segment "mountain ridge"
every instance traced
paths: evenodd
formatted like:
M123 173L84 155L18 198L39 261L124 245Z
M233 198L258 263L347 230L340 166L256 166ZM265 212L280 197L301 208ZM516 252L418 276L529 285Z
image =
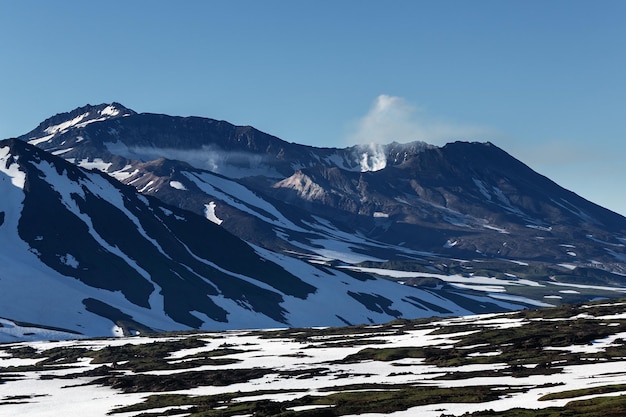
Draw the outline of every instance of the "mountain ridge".
M14 158L7 150L0 170L20 192L33 190L42 201L27 205L26 215L32 225L81 241L71 230L82 230L87 239L97 236L90 252L86 247L73 249L91 259L98 245L122 252L115 262L135 278L138 288L126 291L126 302L84 296L80 304L92 314L114 316L113 323L134 320L134 327L159 328L216 326L229 329L249 321L251 326L356 324L402 317L492 312L618 296L626 292L626 218L594 204L559 186L491 143L454 142L441 147L418 142L332 148L319 148L291 143L252 128L204 118L137 113L117 103L103 104L58 114L19 138L27 154ZM244 286L236 290L224 280L215 282L187 299L189 309L174 302L163 310L177 325L153 326L137 308L158 298L177 299L170 280L192 273L187 282L198 281L198 270L215 269ZM76 274L77 253L43 253L44 242L57 240L59 249L67 242L32 232L27 236L28 251L66 274ZM20 165L28 162L32 154L56 167L56 187L76 190L59 200L43 173L25 178L23 187L13 183ZM98 172L106 174L117 206L79 181ZM201 230L224 237L221 260L205 250L195 234ZM315 320L306 314L334 299L335 290L345 305ZM264 269L259 262L277 264L283 279L251 277ZM36 207L54 206L61 215L38 220ZM250 266L225 253L228 247L242 247ZM10 217L8 208L0 211L0 230ZM125 242L123 236L136 227L132 240L140 250ZM176 218L193 219L194 228L184 228ZM201 305L208 320L194 313L193 304ZM147 253L163 268L148 267ZM37 323L31 317L7 316L11 319ZM108 219L125 226L107 228ZM96 280L97 275L84 273L84 279ZM206 295L218 308L197 296ZM137 201L128 208L119 201ZM225 307L221 296L235 304ZM158 238L148 234L147 223Z
M25 142L14 139L0 141L0 187L5 198L1 205L0 238L5 248L0 255L1 317L17 322L26 322L57 329L67 329L68 337L110 335L113 329L123 329L125 334L163 330L325 325L385 321L402 316L469 313L467 309L436 294L415 288L408 290L390 281L359 272L326 267L251 246L203 217L163 203L155 197L141 195L132 187L96 170L88 171ZM321 309L330 299L335 301L333 308ZM498 309L506 310L510 305L502 302Z

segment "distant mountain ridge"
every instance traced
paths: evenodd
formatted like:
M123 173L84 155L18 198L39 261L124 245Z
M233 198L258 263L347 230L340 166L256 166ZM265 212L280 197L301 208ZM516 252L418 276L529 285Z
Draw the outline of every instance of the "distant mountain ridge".
M626 218L591 203L542 176L491 143L454 142L439 148L422 142L337 148L319 148L287 142L252 128L206 118L137 113L117 103L83 107L51 117L17 141L0 142L6 156L0 162L4 184L15 195L15 174L29 172L19 193L25 193L23 221L48 232L20 230L8 238L26 242L25 250L55 272L58 281L70 276L89 286L122 292L123 299L87 297L91 313L115 323L132 321L147 328L225 328L288 325L328 325L383 321L391 318L490 312L616 296L626 292ZM111 271L80 272L77 254L93 260L92 267L112 262L136 278L118 283ZM63 189L85 190L85 178L104 179L92 169L108 174L113 198L92 190L56 195ZM223 275L245 277L236 289L225 281L207 283L203 269L216 269ZM9 309L1 317L62 327L62 320L43 322ZM54 185L38 172L31 157L55 167ZM189 296L172 286L171 282L190 273ZM225 243L209 251L201 244L203 233ZM17 197L5 202L3 218L22 205ZM57 207L58 216L37 217L37 207ZM268 261L279 266L269 276L258 276ZM334 306L321 317L309 316L326 302ZM154 270L137 262L145 257L163 266ZM15 274L20 265L13 259L4 274ZM155 308L153 299L162 293L165 308ZM335 311L335 298L324 299L337 292L342 311ZM79 242L99 234L91 248ZM102 247L116 256L101 259ZM127 227L105 227L112 220ZM174 300L188 298L183 308ZM119 201L134 201L129 208ZM119 204L107 204L109 197Z

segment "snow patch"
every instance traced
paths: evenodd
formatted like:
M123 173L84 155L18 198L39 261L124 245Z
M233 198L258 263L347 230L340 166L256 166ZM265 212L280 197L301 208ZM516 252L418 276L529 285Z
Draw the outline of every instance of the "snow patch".
M181 182L177 181L170 181L169 186L170 184L170 187L174 188L174 189L186 191L187 189Z
M64 255L59 258L62 263L75 269L77 269L79 265L79 263L74 256L68 253L69 254Z
M150 187L154 184L154 180L150 180L142 189L138 190L141 194L142 193L146 192L147 189L148 191Z
M534 229L547 232L551 232L552 231L552 227L551 226L549 227L542 226L530 224L526 224L525 227Z
M494 226L486 224L483 225L484 228L496 231L499 233L504 234L511 234L505 229Z
M473 177L473 181L478 188L481 193L487 200L491 201L492 197L488 191L486 186L485 185L481 180L474 178Z
M531 299L526 297L513 295L509 294L490 294L491 297L498 299L518 302L535 306L540 307L553 307L555 305Z
M535 287L543 287L543 284L533 281L525 279L504 279L474 275L467 277L459 274L449 275L411 271L405 271L389 269L349 266L339 267L357 271L378 275L404 279L409 278L437 278L452 284L474 285L486 287L528 286Z
M12 161L9 165L8 163L10 155L10 147L0 148L0 172L1 172L9 176L13 185L21 189L24 189L26 174L19 169L19 165L15 162L15 158L12 158Z
M621 243L617 244L606 241L596 238L591 234L589 234L585 237L595 242L614 247L624 247L625 245Z
M71 127L76 125L79 123L89 115L89 112L88 112L76 117L73 119L57 125L50 126L43 131L48 134L53 135L59 132L66 130Z
M40 138L29 138L31 139L27 142L30 144L34 146L37 146L38 144L46 142L50 140L54 135L55 134L49 134L51 135L46 135Z
M167 209L163 207L159 207L160 210L167 216L169 216L173 214L173 212L172 211Z
M218 225L221 225L223 221L222 219L219 219L215 213L216 204L213 202L208 203L210 204L205 204L204 206L205 208L204 213L206 218L210 221Z
M113 164L109 162L105 162L100 158L96 158L91 161L84 159L75 163L80 167L91 170L91 169L95 169L103 172L107 172L108 168Z
M137 168L131 172L127 172L133 167L130 164L125 166L125 167L118 171L111 172L107 172L109 175L113 177L119 181L123 181L140 172Z
M107 107L100 111L100 114L104 116L114 116L119 115L120 111L120 110L111 105L107 106Z
M53 151L52 153L53 155L58 156L71 151L75 148L71 147L69 148Z

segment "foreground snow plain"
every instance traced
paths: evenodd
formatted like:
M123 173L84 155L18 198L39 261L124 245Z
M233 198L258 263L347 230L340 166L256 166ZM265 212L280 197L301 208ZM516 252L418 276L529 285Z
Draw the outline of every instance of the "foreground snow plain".
M542 409L565 406L573 401L602 396L620 396L626 393L626 306L623 300L533 311L417 321L398 321L383 325L318 329L251 330L142 336L127 338L14 343L0 345L0 416L95 416L182 415L272 415L291 411L293 415L428 416L459 415L487 410L502 412L515 408ZM466 396L468 391L483 394L475 398Z

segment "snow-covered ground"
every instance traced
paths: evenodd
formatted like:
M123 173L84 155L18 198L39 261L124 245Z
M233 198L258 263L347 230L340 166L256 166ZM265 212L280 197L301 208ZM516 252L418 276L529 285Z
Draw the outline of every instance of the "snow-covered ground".
M292 401L306 396L323 397L331 393L356 391L355 384L365 384L375 391L393 390L389 385L428 386L444 388L493 386L516 390L491 401L479 403L441 403L415 406L403 411L360 414L371 417L389 415L398 417L455 415L482 410L504 411L516 407L535 409L563 406L574 399L584 399L592 396L546 400L541 397L551 393L621 384L626 376L626 358L609 355L607 348L622 346L626 337L624 317L618 313L606 314L606 304L592 304L579 308L585 311L574 316L543 320L512 313L499 315L494 314L441 319L427 323L394 323L351 329L293 329L285 331L235 331L148 337L20 343L0 345L0 416L26 415L39 417L65 415L105 416L114 409L143 402L149 395L184 394L192 397L222 394L234 395L232 401L219 406L224 409L235 403L268 400L276 402ZM38 362L52 355L50 349L84 349L95 351L123 346L181 342L191 337L204 342L204 346L175 348L163 360L174 368L222 349L231 349L219 357L234 360L228 364L206 364L184 369L149 370L134 373L172 378L191 372L261 369L268 370L263 376L228 385L203 384L183 390L166 390L124 393L120 390L93 382L99 377L82 375L62 380L63 375L74 375L106 365L123 369L108 375L113 378L134 374L124 363L92 363L86 352L70 363ZM536 371L517 375L508 371L512 361L501 357L504 344L492 346L489 339L475 345L462 345L463 339L484 331L509 331L545 323L568 324L580 320L594 320L614 333L585 345L542 346L544 352L558 354L576 353L588 355L577 361L555 360L550 372L538 372L535 364L524 364L523 368ZM426 348L465 353L466 362L454 366L429 363L422 357L406 355L392 360L345 360L367 348L421 349ZM190 415L190 404L143 410L149 412L172 410L177 415ZM334 405L330 404L293 405L290 410L299 411ZM27 347L41 353L39 359L18 354ZM618 389L605 395L625 395L626 389ZM138 412L121 412L120 416L136 416ZM491 359L483 364L478 358ZM457 378L442 378L454 374Z

